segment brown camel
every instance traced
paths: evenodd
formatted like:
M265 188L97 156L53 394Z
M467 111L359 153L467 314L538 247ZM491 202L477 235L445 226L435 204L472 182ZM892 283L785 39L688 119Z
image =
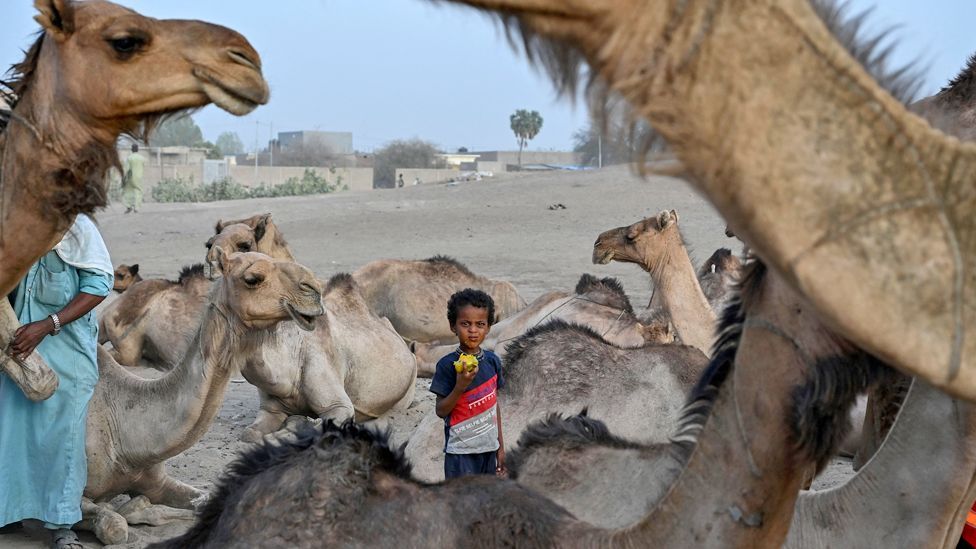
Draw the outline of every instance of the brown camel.
M637 264L651 275L655 292L655 298L660 298L662 308L666 311L682 343L694 346L706 354L710 352L713 345L716 316L704 294L678 228L678 214L673 210L665 210L657 216L644 219L629 226L619 227L601 233L594 244L592 259L595 264L606 264L613 260Z
M264 436L281 428L288 416L303 415L339 421L350 419L361 421L376 418L394 408L406 408L413 400L416 376L416 360L387 319L376 317L369 309L350 274L340 274L330 278L322 295L326 313L316 320L316 330L311 333L295 329L288 324L281 325L264 345L245 361L241 373L259 392L261 403L256 419L241 435L243 441L258 442Z
M78 213L90 213L106 203L106 171L118 163L115 144L120 134L129 133L144 138L164 115L213 103L233 114L244 115L269 99L269 89L260 71L260 57L241 35L229 29L199 21L151 19L107 1L35 0L42 33L29 49L24 61L13 67L12 79L0 88L10 109L0 120L0 194L4 205L0 221L0 236L0 294L8 293L36 259L53 247Z
M311 330L315 325L315 317L322 315L321 286L309 270L293 262L271 259L261 253L220 255L224 277L214 284L201 322L184 356L176 367L164 377L154 380L141 379L119 366L103 348L99 347L99 381L89 407L86 445L88 468L88 478L82 506L83 513L103 543L125 542L126 522L106 505L98 505L124 493L146 496L152 503L187 509L204 500L204 493L166 475L164 461L188 449L204 435L219 409L232 372L269 339L278 323L289 319L302 329Z
M114 275L113 291L123 293L133 284L144 279L139 274L139 264L128 265L124 264L120 264L115 268Z
M508 343L502 371L507 384L498 391L499 405L503 411L505 439L513 444L530 423L554 413L571 414L588 407L590 416L606 422L619 434L647 443L666 440L690 390L708 363L707 357L695 348L682 345L647 345L637 348L622 348L605 339L590 327L553 319L529 330ZM405 452L418 479L429 482L443 480L444 423L442 419L429 413L409 438Z
M645 324L640 322L634 314L632 306L618 280L611 278L598 279L588 274L583 274L573 293L558 291L544 294L516 314L493 325L482 346L495 352L500 358L505 359L508 345L519 336L534 328L552 320L558 320L589 327L615 346L623 348L635 348L651 343L670 343L675 340L669 324ZM418 360L418 376L432 377L437 362L440 358L454 351L458 344L436 345L412 342L411 347Z
M564 91L574 89L582 73L592 76L595 89L622 99L660 134L691 174L691 183L709 199L742 240L809 300L826 323L858 345L896 367L962 397L976 399L976 338L964 336L976 322L976 286L967 273L976 273L976 239L966 237L976 221L971 214L976 180L976 147L946 136L907 109L860 65L883 65L886 57L863 46L860 58L850 54L831 31L817 12L826 2L803 0L717 0L706 2L603 0L453 0L497 14L524 42L530 58L540 61ZM915 88L905 72L892 72L889 87L909 97ZM823 264L835 265L824 277Z
M168 370L176 366L186 353L193 336L199 328L212 284L204 275L204 268L201 263L182 269L177 281L158 279L147 279L135 284L119 297L99 317L99 341L112 343L111 355L119 363L128 366L138 366L144 358L152 367L162 370Z
M340 422L350 419L361 421L376 418L394 408L407 406L412 402L417 368L415 358L387 319L375 316L367 306L357 285L349 275L341 274L333 277L327 284L323 299L327 313L317 320L317 329L311 334L288 324L282 325L261 349L247 360L241 372L245 379L258 388L261 404L255 421L241 433L241 440L257 443L266 435L281 428L288 416L302 415L334 420ZM280 259L293 260L293 256L282 234L271 219L271 214L262 214L239 220L217 222L216 233L208 242L207 264L213 277L220 274L218 250L237 251L255 250Z
M847 415L833 416L831 410L844 408L880 368L872 361L822 330L813 314L794 315L792 307L809 308L779 280L757 268L745 276L747 289L741 306L731 307L716 355L690 397L673 442L661 450L662 471L657 484L661 499L631 526L616 529L602 528L575 518L557 504L519 483L491 477L467 477L433 485L416 483L405 460L385 444L384 438L351 425L326 428L283 445L267 445L242 458L221 481L217 496L209 501L198 524L185 535L157 547L244 547L282 545L300 548L334 544L419 547L456 545L476 537L500 546L551 547L639 546L662 547L774 547L784 541L805 471L825 464ZM434 528L416 528L416 524L429 524L438 517L451 517ZM560 464L570 475L574 463ZM615 493L599 494L617 503Z
M425 260L405 260L387 259L370 262L353 273L353 277L361 289L370 309L378 316L388 318L400 335L409 340L426 343L433 342L447 343L455 339L446 318L447 302L452 294L466 288L480 289L491 295L495 302L496 320L508 318L527 306L510 282L489 279L475 274L457 260L444 256L436 256Z

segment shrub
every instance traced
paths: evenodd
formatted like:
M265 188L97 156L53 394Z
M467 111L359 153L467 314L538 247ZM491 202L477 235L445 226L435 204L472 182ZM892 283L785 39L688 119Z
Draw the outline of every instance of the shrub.
M269 186L262 183L250 189L235 182L230 178L225 178L206 185L195 185L192 179L163 179L152 191L152 198L158 202L208 202L222 200L291 196L331 193L340 190L348 190L348 186L342 183L342 177L337 175L335 183L331 183L313 169L306 169L301 178L295 177L290 178L280 185ZM329 172L335 174L334 168Z

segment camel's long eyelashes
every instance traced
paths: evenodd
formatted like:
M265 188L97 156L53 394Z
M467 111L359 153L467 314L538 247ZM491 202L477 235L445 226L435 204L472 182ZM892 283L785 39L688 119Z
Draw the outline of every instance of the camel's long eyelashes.
M138 52L144 49L148 42L148 37L137 34L131 34L118 37L105 39L112 48L120 60L125 61L131 58Z

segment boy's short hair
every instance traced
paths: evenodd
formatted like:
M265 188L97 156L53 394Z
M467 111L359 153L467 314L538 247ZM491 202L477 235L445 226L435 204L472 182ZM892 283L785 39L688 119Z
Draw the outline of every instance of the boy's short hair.
M466 288L453 294L449 299L447 314L450 326L454 326L457 319L458 312L462 307L470 305L479 308L484 308L488 310L488 317L489 325L494 324L495 312L495 306L492 297L483 291L470 288Z

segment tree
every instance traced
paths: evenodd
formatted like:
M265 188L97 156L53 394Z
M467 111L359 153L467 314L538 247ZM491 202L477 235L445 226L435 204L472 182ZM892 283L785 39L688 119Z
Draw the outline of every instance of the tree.
M519 109L510 116L510 121L511 127L519 143L518 163L521 167L521 157L522 151L526 144L540 132L543 124L543 120L540 114L536 111L530 111L523 109Z
M225 155L235 155L245 153L244 145L238 135L234 132L223 132L218 137L216 141L216 147Z
M444 159L438 156L438 148L433 144L416 138L409 140L394 140L374 153L374 188L393 188L395 184L395 171L399 168L415 168L426 169L447 167Z
M164 121L156 130L150 139L150 144L154 146L166 147L167 146L176 146L199 147L204 143L202 132L190 116L183 116L176 118L171 118Z

